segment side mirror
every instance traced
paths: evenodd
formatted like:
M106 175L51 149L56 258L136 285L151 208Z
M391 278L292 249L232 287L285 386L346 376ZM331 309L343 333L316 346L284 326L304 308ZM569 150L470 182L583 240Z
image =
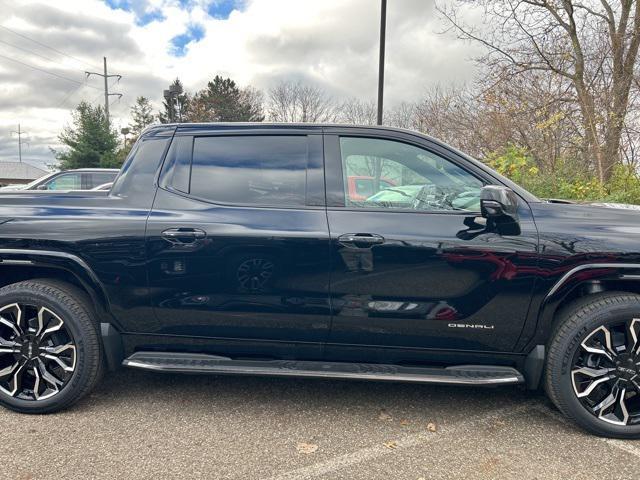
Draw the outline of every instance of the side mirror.
M38 186L35 188L38 190L47 190L47 185L45 184L43 184Z
M501 223L504 222L518 222L518 201L517 196L509 187L490 185L482 188L480 198L482 216L488 219L494 219Z

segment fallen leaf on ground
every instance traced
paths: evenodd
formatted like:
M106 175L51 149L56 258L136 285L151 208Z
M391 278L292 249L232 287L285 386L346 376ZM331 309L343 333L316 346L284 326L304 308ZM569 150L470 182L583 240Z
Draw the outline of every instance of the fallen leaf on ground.
M437 431L437 427L435 423L431 422L430 421L427 425L427 430L431 432L435 432Z
M403 426L407 426L409 423L409 421L405 419L403 419L400 421L400 425Z
M299 453L306 454L311 454L315 453L318 449L318 444L300 443L296 446L296 448Z
M382 421L387 421L392 420L392 416L388 414L385 410L381 410L379 414L378 419Z
M388 441L390 442L385 442L384 445L387 448L392 449L396 449L398 446L396 441Z

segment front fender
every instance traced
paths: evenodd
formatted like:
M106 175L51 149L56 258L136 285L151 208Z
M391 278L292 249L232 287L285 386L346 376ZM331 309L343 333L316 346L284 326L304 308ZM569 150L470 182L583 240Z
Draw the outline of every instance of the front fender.
M640 282L640 264L632 263L592 263L575 266L560 277L547 292L539 306L535 334L525 347L525 351L535 345L546 344L553 330L555 316L557 312L576 289L586 284L619 282Z

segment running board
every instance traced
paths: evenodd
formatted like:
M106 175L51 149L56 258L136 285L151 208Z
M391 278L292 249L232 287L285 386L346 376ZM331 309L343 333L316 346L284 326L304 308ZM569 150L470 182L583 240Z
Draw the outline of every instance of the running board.
M465 365L431 368L398 366L394 365L330 362L274 360L265 361L247 360L235 360L225 357L203 354L151 352L137 352L123 361L123 366L163 372L254 375L335 378L427 383L465 385L499 385L524 383L524 376L514 368L502 366Z

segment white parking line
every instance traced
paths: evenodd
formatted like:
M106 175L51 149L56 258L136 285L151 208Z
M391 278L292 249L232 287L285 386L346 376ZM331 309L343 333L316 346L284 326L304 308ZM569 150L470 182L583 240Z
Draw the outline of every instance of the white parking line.
M617 448L627 452L639 458L640 458L640 445L636 440L634 445L632 440L628 440L610 439L602 438L603 441Z
M596 438L614 447L640 458L640 442L633 440L628 440L612 439L594 436ZM552 410L540 404L536 404L534 409L566 425L575 426L571 421L558 412Z
M522 413L536 405L537 401L531 400L522 403L506 411L502 409L496 409L487 414L483 414L481 417L465 420L451 426L441 427L438 433L426 432L415 433L396 439L397 445L395 449L390 449L381 444L368 447L347 454L341 455L319 463L280 474L270 478L269 480L304 480L328 474L363 462L381 457L405 449L426 443L437 442L451 435L462 434L486 423L490 423L503 418Z

